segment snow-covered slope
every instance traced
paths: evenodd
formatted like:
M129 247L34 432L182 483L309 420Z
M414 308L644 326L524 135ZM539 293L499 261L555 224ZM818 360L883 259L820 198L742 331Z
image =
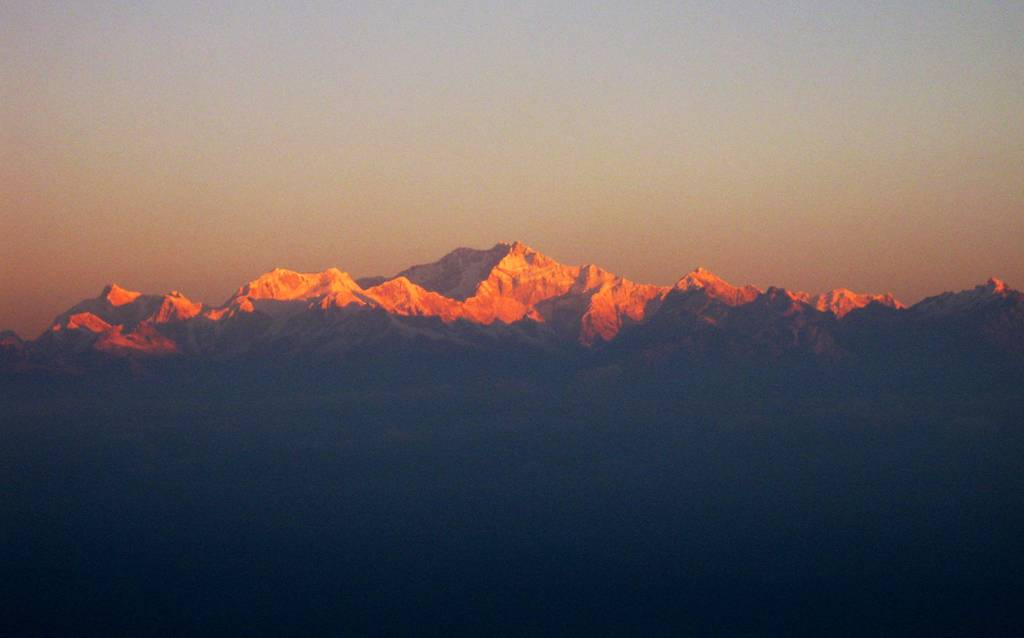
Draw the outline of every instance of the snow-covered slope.
M635 283L593 266L567 266L519 242L502 242L486 250L459 248L436 262L412 267L367 292L393 288L414 292L417 300L416 311L400 313L440 316L446 320L459 319L485 325L497 322L509 324L524 320L551 324L554 329L588 345L612 339L623 324L642 320L649 308L649 303L663 295L667 288ZM404 280L411 283L397 286L393 282ZM428 297L432 293L440 297Z
M842 288L818 294L732 285L704 268L689 271L670 287L636 283L594 265L571 266L559 262L519 242L503 242L483 250L459 248L435 262L413 266L393 277L356 280L336 267L319 272L298 272L278 267L242 285L221 306L207 307L175 291L162 295L143 294L110 284L95 298L84 300L57 317L42 337L24 347L48 354L91 352L138 355L178 354L228 356L247 352L270 351L278 353L327 349L333 352L390 339L420 339L472 343L479 339L572 344L593 347L616 340L625 328L641 330L647 340L696 339L698 335L733 333L743 336L743 348L757 348L758 341L773 348L807 347L819 353L831 349L829 325L870 304L898 310L904 307L890 295L855 293ZM973 290L930 297L907 311L908 316L941 316L968 312L997 300L1020 300L1020 295L995 278ZM12 339L8 349L23 348Z
M910 308L916 315L948 315L965 312L996 300L1006 299L1013 294L1021 294L1009 288L1001 279L991 277L985 284L979 285L972 289L959 292L946 292L940 295L927 298Z
M814 295L799 293L809 305L822 312L830 312L839 319L854 311L874 303L891 308L900 309L904 307L892 294L873 294L857 293L844 288L838 288L827 292Z

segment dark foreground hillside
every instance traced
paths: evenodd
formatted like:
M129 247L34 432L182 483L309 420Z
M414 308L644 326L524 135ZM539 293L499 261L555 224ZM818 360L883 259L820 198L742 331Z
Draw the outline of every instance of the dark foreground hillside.
M969 372L931 382L829 377L797 370L681 371L641 378L620 369L559 370L511 365L503 371L430 379L429 371L371 379L288 372L228 375L225 370L111 373L88 380L22 376L4 380L0 454L1 628L5 635L308 635L312 634L519 635L555 634L714 635L1020 635L1024 623L1024 395L1005 373L971 384Z

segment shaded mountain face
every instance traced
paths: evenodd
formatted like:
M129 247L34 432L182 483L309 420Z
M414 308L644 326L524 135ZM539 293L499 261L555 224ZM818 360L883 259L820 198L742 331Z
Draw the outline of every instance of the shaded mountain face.
M708 298L729 306L738 306L752 302L761 294L760 290L752 286L735 287L702 267L698 267L697 269L683 276L674 287L675 291L683 293L694 291L701 291Z
M173 337L180 326L197 317L203 309L202 303L193 302L176 291L163 295L146 295L110 284L94 299L84 300L56 318L50 328L33 343L35 347L49 354L55 354L91 350L112 354L136 353L140 354L161 355L181 352L182 348ZM164 331L156 326L168 326Z
M66 311L34 342L0 332L0 484L0 514L8 635L76 634L95 626L104 634L171 633L318 633L335 625L355 634L613 634L814 635L826 633L1018 635L1024 558L1018 548L1024 528L1024 428L1024 295L995 280L968 291L940 295L906 310L889 296L835 291L819 294L732 284L699 267L668 287L633 282L593 265L567 266L516 243L464 250L392 277L354 279L337 268L314 273L275 269L240 286L221 305L207 306L177 293L151 296L112 285Z
M455 250L436 262L413 266L399 273L396 277L404 277L417 285L450 298L463 301L474 295L478 287L504 259L512 254L512 246L504 243L500 243L488 250L477 250L463 247Z
M0 331L0 363L6 359L15 360L24 357L25 343L17 334L12 331Z
M457 303L447 303L437 315L463 319L471 323L487 325L497 322L512 324L523 320L549 324L562 336L574 338L587 345L612 339L623 325L642 320L650 309L649 304L664 295L666 288L635 283L591 265L566 266L518 242L498 244L488 250L460 248L434 263L415 266L400 273L394 280L402 280Z
M945 294L925 299L908 310L909 324L920 334L933 336L955 345L960 350L975 350L981 345L998 355L1005 352L1019 356L1024 353L1024 294L1008 287L1002 280L993 278L971 290Z
M21 347L23 344L23 340L15 333L9 330L0 331L0 346L5 348L9 347L12 348Z
M466 268L422 266L416 275L355 280L336 268L312 274L276 269L240 286L219 306L202 305L179 294L147 295L113 286L63 312L35 342L0 333L1 528L8 635L75 634L97 626L103 634L172 633L318 633L334 625L356 634L528 634L679 634L742 635L831 633L1017 635L1022 568L1024 415L1024 298L998 281L903 309L887 297L738 286L699 268L666 287L635 283L593 265L567 266L514 243L482 251L457 250Z
M841 318L853 311L858 310L872 304L877 304L886 307L900 309L905 307L890 294L868 294L856 293L849 290L840 288L815 295L809 295L805 293L797 293L801 300L822 312L831 312L836 318Z
M996 279L967 292L941 294L907 309L889 294L867 294L838 289L818 294L731 284L702 267L685 274L671 287L637 283L592 265L567 266L519 242L502 243L485 250L459 248L433 263L412 266L393 277L372 277L356 280L336 267L312 274L277 268L242 285L219 307L204 306L175 291L164 295L143 294L110 284L96 298L84 300L57 317L49 329L35 341L23 343L12 334L2 343L5 359L30 358L39 361L79 356L196 357L220 360L252 355L336 357L350 352L399 351L409 347L457 351L532 350L649 361L709 360L728 361L769 360L792 355L833 362L880 353L903 341L925 349L932 342L984 345L1018 353L1024 346L1024 314L1021 294Z
M243 285L220 307L204 307L175 292L167 295L147 295L110 285L97 298L85 300L56 318L50 329L36 341L37 351L50 355L95 351L109 354L164 355L182 354L227 356L253 351L308 351L323 347L336 352L392 338L466 341L495 339L547 343L571 342L588 346L614 338L621 328L644 320L668 289L632 282L593 266L566 266L518 242L500 243L488 250L458 249L434 263L414 266L391 278L364 278L359 282L335 267L315 274L275 269Z
M995 304L999 304L1005 301L1019 301L1020 293L1011 289L1002 281L992 277L984 284L977 286L973 289L956 293L948 292L924 299L913 307L913 313L921 317L929 317L954 316L969 313L974 310L990 308Z

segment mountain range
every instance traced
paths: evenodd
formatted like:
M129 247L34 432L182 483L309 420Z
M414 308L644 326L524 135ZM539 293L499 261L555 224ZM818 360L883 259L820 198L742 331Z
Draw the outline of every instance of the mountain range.
M958 343L958 347L995 349L1014 357L1024 351L1024 295L996 279L966 291L930 297L908 308L889 294L856 293L842 288L814 294L774 287L734 286L702 267L685 274L672 287L637 283L591 264L569 267L519 242L503 242L485 250L458 248L436 262L413 266L391 277L355 278L335 268L309 274L277 268L242 285L221 306L206 306L175 291L165 294L142 294L110 283L96 298L83 300L55 318L50 327L33 341L23 341L13 332L0 333L0 352L8 367L112 358L152 359L171 357L227 359L265 355L277 357L342 356L351 352L424 346L479 351L508 347L549 352L598 352L630 357L645 352L648 359L716 354L723 357L779 357L793 352L830 362L892 349L898 344Z
M1024 295L996 279L905 307L890 295L835 290L819 294L732 284L699 267L668 287L636 283L592 265L568 266L515 242L483 250L463 248L390 277L355 278L336 268L307 274L277 268L241 285L221 305L205 305L178 293L143 294L112 284L62 313L35 340L0 331L0 556L3 635L152 634L315 634L337 625L356 635L677 635L1024 635L1024 552Z

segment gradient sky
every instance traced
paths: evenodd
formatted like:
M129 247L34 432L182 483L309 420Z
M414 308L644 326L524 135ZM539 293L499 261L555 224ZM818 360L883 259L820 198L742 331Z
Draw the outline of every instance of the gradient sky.
M355 275L392 274L408 264L434 260L458 245L489 247L499 240L519 239L565 263L595 263L637 280L667 284L700 264L733 281L816 291L837 286L896 293L903 301L979 283L994 274L1024 288L1024 6L1023 2L770 2L518 3L378 2L59 2L8 0L0 8L0 325L34 337L59 312L111 281L150 293L178 289L194 299L220 304L236 286L277 265L305 271L336 266Z

